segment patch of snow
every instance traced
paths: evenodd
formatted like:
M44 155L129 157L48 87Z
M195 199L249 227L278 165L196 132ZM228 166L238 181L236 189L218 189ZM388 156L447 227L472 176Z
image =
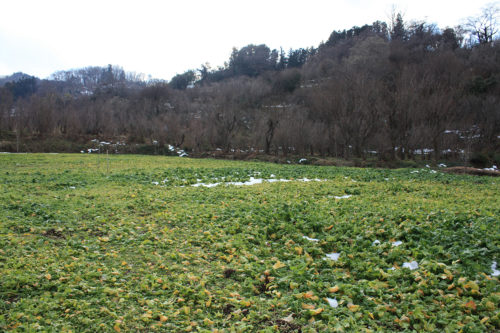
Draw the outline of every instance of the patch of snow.
M79 152L84 153L86 152L82 150L82 151Z
M335 199L346 199L352 197L352 195L345 195L341 196L335 196Z
M407 262L403 263L403 268L409 268L410 270L414 270L418 269L418 263L415 261L411 261L413 262Z
M490 168L485 168L482 170L493 171L497 171L498 169L496 165L494 165Z
M500 275L500 270L497 270L497 262L495 261L494 260L491 266L492 274L490 275L495 277Z
M327 298L327 300L330 306L334 308L337 308L338 307L338 303L336 299Z
M371 244L373 245L377 245L381 243L378 239L376 240Z
M396 242L392 242L392 246L396 247L401 245L403 242L401 241L394 241Z
M388 268L388 271L393 271L397 269L394 267L390 267L392 268Z
M427 168L431 168L430 167L427 163L425 167Z
M221 184L222 183L214 183L210 184L202 183L198 183L190 185L193 187L209 187L207 188L215 187Z
M307 159L303 158L299 160L300 165L301 164L307 162Z
M159 182L153 181L152 184L155 185L159 185Z
M175 147L169 144L168 146L168 150L172 152L176 151L175 150Z
M415 173L419 173L419 171L418 170L414 170L414 171L409 172L413 174Z
M328 253L330 254L326 254L326 259L331 259L329 260L337 261L339 259L340 255L340 253Z
M448 166L445 164L441 163L437 166L441 168L445 168Z
M438 172L435 170L430 170L430 173L435 174Z
M183 152L180 154L179 153L179 157L186 157L189 155L187 153Z
M275 179L277 178L270 179L266 179L250 177L249 181L241 182L226 182L222 183L220 182L208 184L199 182L202 180L197 179L198 183L192 184L191 187L214 187L220 185L224 185L245 186L249 186L257 184L265 183L265 182L269 183L282 182L289 182L292 180L284 179ZM312 180L305 178L301 179L296 179L295 181L303 182L318 181L324 181L320 179L316 179ZM345 196L338 198L344 198ZM221 178L224 179L224 177Z
M418 149L414 150L414 153L418 155L424 155L429 154L433 152L433 149L425 148L421 149Z
M276 177L273 173L272 175L271 173L270 178L275 178Z
M302 238L308 240L308 241L317 242L319 241L319 239L311 238L307 236L302 236Z
M71 186L68 188L72 189L76 189L76 187L75 186Z

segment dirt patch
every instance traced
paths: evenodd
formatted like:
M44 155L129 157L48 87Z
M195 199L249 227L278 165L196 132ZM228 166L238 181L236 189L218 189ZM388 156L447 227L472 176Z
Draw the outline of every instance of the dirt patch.
M278 327L279 332L291 333L292 332L297 332L301 333L301 326L297 324L280 319L279 319L275 321L275 325L279 326Z
M482 176L489 176L496 177L500 176L500 171L490 170L479 169L470 167L452 167L448 168L442 169L443 172L457 174L464 174Z
M65 237L63 233L57 230L53 229L50 229L43 232L42 233L44 236L56 239L65 239Z
M226 279L231 277L236 271L233 269L229 268L229 269L224 270L223 275L224 273L224 276Z
M226 304L223 308L222 310L225 315L228 315L232 313L234 308L235 308L235 306L231 304Z

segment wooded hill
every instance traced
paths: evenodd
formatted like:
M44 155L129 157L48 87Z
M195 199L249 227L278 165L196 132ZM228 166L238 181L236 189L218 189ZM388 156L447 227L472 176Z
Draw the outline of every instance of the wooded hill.
M425 22L407 22L398 14L388 23L378 21L371 24L340 31L333 31L328 40L317 47L292 50L272 50L265 45L250 45L234 50L224 66L213 69L207 64L174 77L168 82L157 80L144 81L141 76L126 72L118 66L93 67L57 72L46 80L18 74L16 78L3 78L0 89L0 151L78 151L93 139L126 142L131 148L135 144L154 146L154 153L169 152L168 145L182 148L191 153L216 151L276 154L282 156L329 156L345 158L375 156L383 160L410 159L420 156L437 159L463 159L474 153L488 163L500 160L500 44L495 38L498 26L495 21L470 20L466 28L441 28Z

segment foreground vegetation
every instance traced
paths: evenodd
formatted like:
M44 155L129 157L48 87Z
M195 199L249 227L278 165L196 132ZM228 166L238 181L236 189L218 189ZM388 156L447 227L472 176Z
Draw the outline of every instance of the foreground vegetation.
M500 329L498 277L492 272L492 262L500 260L500 193L497 178L450 175L426 168L393 170L278 165L261 163L185 159L172 157L73 155L2 154L0 161L0 330L5 331L224 331L306 332L323 331L393 331L408 330L446 332L496 331ZM193 187L189 185L247 181L256 178L283 180L246 186L226 185ZM327 259L326 254L340 253L338 260Z

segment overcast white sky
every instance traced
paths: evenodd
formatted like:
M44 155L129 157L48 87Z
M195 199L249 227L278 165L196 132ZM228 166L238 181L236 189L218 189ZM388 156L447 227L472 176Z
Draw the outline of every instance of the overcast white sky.
M0 0L0 75L8 75L20 71L43 78L56 71L91 66L120 65L127 71L148 74L155 78L169 79L174 75L189 69L199 68L202 63L208 62L214 67L221 65L229 58L232 47L240 48L251 43L258 44L266 43L270 48L283 49L315 46L327 39L333 30L344 29L357 25L369 24L377 20L387 21L394 3L405 15L406 20L425 20L443 27L458 25L465 17L477 15L482 7L493 1L429 0L350 0L286 0L204 0L180 0L172 1L140 0L136 1L120 0Z

